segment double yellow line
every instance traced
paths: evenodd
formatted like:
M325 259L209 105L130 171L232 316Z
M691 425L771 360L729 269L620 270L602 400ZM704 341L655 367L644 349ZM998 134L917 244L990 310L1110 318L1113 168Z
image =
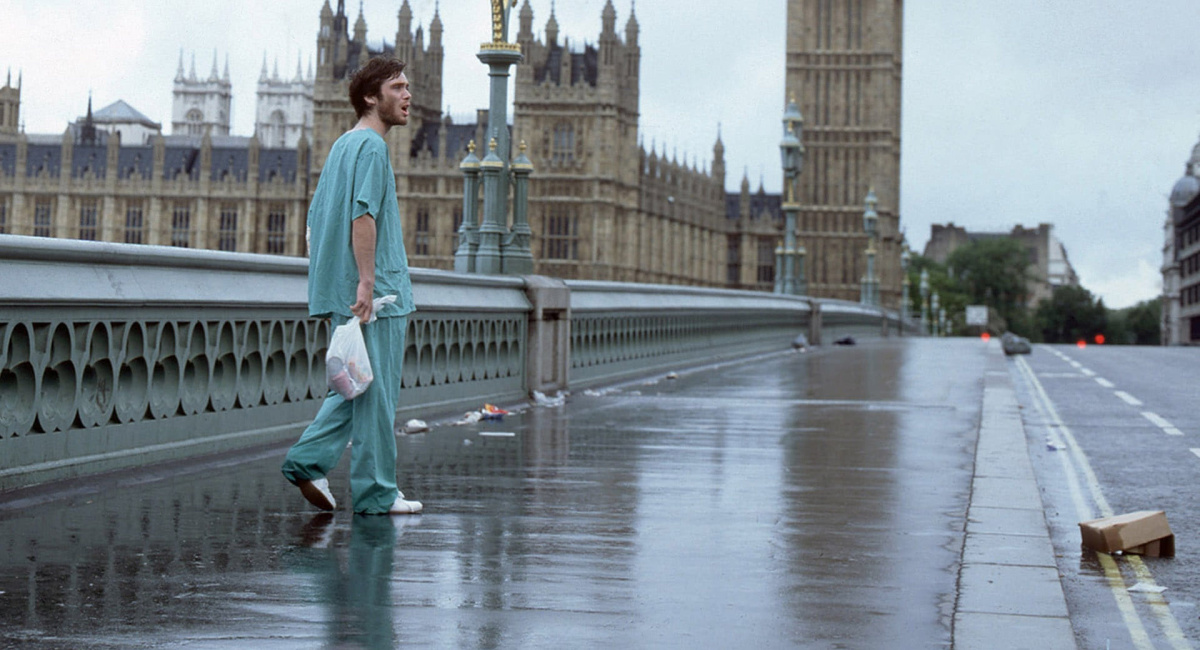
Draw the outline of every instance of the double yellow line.
M1047 421L1052 442L1065 446L1066 453L1059 453L1078 521L1086 521L1097 517L1085 496L1085 487L1102 518L1114 515L1087 457L1078 444L1069 427L1064 423L1036 375L1023 357L1017 357L1016 365L1030 387L1035 407L1040 415ZM1136 581L1152 586L1156 586L1152 573L1139 556L1129 554L1118 556L1102 553L1097 553L1107 581L1136 649L1154 650L1155 646L1151 640L1128 590L1119 562L1123 559L1131 569ZM1168 604L1161 594L1148 592L1146 600L1152 614L1172 648L1179 650L1194 650L1192 644L1184 635Z

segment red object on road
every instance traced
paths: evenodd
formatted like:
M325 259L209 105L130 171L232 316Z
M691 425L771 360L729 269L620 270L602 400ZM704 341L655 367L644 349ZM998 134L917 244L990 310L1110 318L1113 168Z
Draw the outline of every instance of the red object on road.
M991 337L990 333L984 331L981 335L981 339L985 342L989 341Z
M1102 334L1096 334L1094 338L1094 342L1099 345L1103 345L1106 340L1105 336Z

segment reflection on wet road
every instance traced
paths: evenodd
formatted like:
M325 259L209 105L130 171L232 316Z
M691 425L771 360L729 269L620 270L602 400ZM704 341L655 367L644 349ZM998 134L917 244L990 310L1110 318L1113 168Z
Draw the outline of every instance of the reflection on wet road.
M0 647L377 648L397 647L639 647L876 648L948 647L982 387L983 348L971 342L893 340L681 373L681 378L573 396L564 408L533 408L500 421L436 429L400 440L401 489L426 503L424 516L404 518L317 514L278 473L281 450L180 470L130 474L74 486L74 492L0 503ZM349 502L344 468L329 478L340 503Z

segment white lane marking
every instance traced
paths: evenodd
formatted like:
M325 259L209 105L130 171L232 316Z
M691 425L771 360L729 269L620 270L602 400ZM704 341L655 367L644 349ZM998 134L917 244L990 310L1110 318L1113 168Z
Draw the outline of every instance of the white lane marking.
M1098 384L1105 388L1111 389L1116 386L1111 382L1106 379L1100 377L1096 377L1095 380Z
M1127 403L1133 406L1141 406L1144 404L1141 401L1129 394L1123 391L1114 391L1115 395Z
M1034 405L1037 411L1048 419L1068 444L1068 453L1059 455L1067 477L1067 482L1079 520L1092 519L1091 509L1085 502L1080 483L1085 483L1101 515L1107 517L1115 514L1104 495L1090 462L1067 425L1062 420L1049 396L1024 358L1018 358L1017 366L1032 387ZM1127 592L1116 557L1098 552L1098 558L1104 568L1108 582L1135 647L1141 650L1155 647L1148 637L1140 617ZM1167 640L1175 650L1185 650L1193 647L1184 634L1164 598L1159 593L1147 596L1147 602ZM1139 580L1154 585L1153 575L1137 555L1124 555L1124 559L1133 569Z
M1077 361L1073 360L1072 359L1069 363L1069 364L1077 369L1082 369L1083 367L1081 363Z
M1183 435L1182 431L1175 427L1171 423L1154 412L1145 411L1141 414L1151 422L1160 428L1169 435L1174 435L1179 436Z
M1198 457L1200 457L1200 448L1191 448L1190 451L1196 455Z
M1089 377L1093 377L1097 374L1095 372L1089 369L1085 368L1081 368L1080 370L1082 374L1083 374Z

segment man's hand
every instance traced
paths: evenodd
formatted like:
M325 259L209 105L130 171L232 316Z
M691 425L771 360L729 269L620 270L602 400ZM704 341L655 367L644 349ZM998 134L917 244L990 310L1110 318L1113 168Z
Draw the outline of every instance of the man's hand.
M370 319L373 301L373 293L374 285L373 281L360 281L357 286L356 299L355 303L351 308L351 313L365 323Z

